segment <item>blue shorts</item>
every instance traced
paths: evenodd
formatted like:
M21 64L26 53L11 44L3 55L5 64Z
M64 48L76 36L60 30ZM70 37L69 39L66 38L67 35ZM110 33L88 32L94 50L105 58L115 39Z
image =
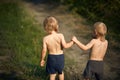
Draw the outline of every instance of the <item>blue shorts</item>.
M89 60L87 64L83 74L84 78L90 79L90 77L91 79L93 75L96 79L97 80L103 80L103 61L101 61Z
M62 73L64 66L64 54L57 55L49 54L48 55L46 67L46 72L49 74L56 74L54 73L62 74Z

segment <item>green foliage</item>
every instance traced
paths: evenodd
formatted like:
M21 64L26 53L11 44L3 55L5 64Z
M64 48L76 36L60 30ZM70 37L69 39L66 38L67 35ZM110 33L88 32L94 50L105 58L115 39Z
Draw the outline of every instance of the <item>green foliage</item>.
M118 0L90 0L92 1L86 0L55 0L57 1L58 1L58 3L62 2L67 5L69 6L70 10L72 10L76 12L90 20L96 21L100 20L98 21L105 21L109 24L111 25L112 24L116 22L117 24L113 24L116 26L118 26L118 23L118 22L115 21L120 21L118 19L120 16L119 17L120 12L120 8L119 4L120 6L120 1ZM53 1L55 1L53 0L51 0Z
M120 19L119 21L120 15L119 17L120 11L120 0L62 0L62 3L68 6L70 11L74 11L72 12L77 13L80 15L84 17L91 22L92 22L93 25L96 21L101 21L105 23L107 25L109 33L108 31L108 34L109 38L112 38L110 39L114 38L114 40L119 41L120 39L120 35L119 37L120 33L118 28L119 28Z
M42 38L44 34L44 33L40 25L34 24L34 20L27 12L24 8L24 5L22 8L21 5L23 5L16 1L16 2L7 2L0 3L0 51L0 56L8 56L11 58L5 62L3 61L0 67L0 70L6 70L6 73L4 73L5 75L8 71L11 76L12 72L17 72L15 73L20 75L18 76L21 76L16 78L19 78L21 80L20 77L29 80L34 80L39 78L39 79L43 80L48 78L46 74L45 75L45 70L44 68L40 68L39 63L40 59L40 55L42 42ZM6 79L7 77L7 75L6 75ZM9 76L8 79L10 78ZM42 74L42 78L41 76Z

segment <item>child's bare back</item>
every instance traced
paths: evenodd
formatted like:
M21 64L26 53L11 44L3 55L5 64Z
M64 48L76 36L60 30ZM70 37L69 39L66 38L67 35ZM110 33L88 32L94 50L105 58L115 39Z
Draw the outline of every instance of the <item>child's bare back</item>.
M108 41L106 39L104 42L99 39L93 39L91 42L92 45L93 43L93 46L90 56L91 54L90 59L91 60L95 60L100 61L98 60L102 61L106 52L107 47L108 43Z
M59 54L62 54L63 52L61 44L62 37L60 36L63 34L58 33L54 33L49 35L44 38L44 42L46 45L49 51L49 54L57 54L55 55Z

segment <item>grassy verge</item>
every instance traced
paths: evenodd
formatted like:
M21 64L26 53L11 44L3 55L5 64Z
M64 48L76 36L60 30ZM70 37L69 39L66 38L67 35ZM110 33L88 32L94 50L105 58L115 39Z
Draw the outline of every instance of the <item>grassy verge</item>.
M0 64L1 62L0 69L0 80L34 80L32 79L36 80L38 79L42 80L47 79L47 78L44 71L45 71L44 68L40 68L39 66L40 54L41 50L42 38L44 34L43 29L42 31L41 25L34 24L34 19L28 14L24 8L24 7L20 2L16 1L11 1L9 2L1 2L0 5L0 60L1 58ZM42 78L41 76L42 74Z

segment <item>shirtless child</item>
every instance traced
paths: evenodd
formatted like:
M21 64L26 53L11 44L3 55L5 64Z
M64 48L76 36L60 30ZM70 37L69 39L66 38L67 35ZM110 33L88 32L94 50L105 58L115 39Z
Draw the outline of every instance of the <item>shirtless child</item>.
M43 25L44 23L44 28L48 34L48 35L43 38L43 47L41 55L41 59L40 66L44 66L45 62L45 59L47 51L48 51L48 55L46 65L46 71L49 75L50 73L50 80L55 80L56 74L57 72L59 76L59 80L64 80L64 75L63 71L64 65L64 59L63 48L68 48L72 46L73 45L73 41L71 41L68 43L67 44L64 38L63 34L59 33L58 32L58 26L59 28L58 23L57 21L54 17L50 16L51 17L48 17L45 19Z
M75 36L72 40L83 50L86 50L91 49L90 58L91 59L89 59L83 74L84 78L84 80L88 80L91 79L92 75L94 75L96 79L97 80L103 80L103 60L107 49L108 43L108 42L105 38L105 36L107 32L107 28L105 24L101 22L96 22L94 25L94 27L95 39L93 39L86 45L82 44L80 41L79 42Z

